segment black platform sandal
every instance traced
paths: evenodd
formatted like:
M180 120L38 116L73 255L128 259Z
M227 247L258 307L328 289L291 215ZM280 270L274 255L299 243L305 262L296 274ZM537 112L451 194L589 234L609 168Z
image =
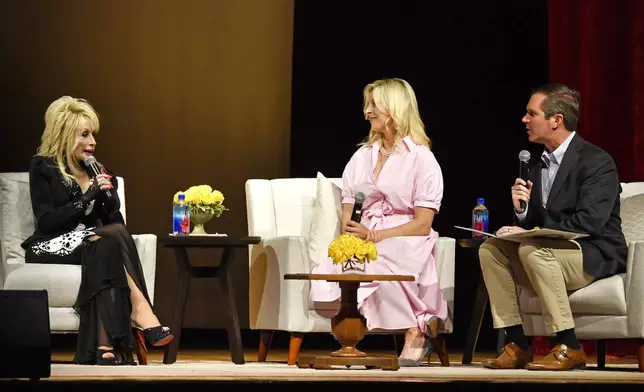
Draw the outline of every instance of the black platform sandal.
M100 366L117 366L122 365L122 361L118 358L117 354L114 349L104 350L100 348L96 350L96 364ZM104 354L112 354L112 356L105 357Z
M147 365L147 349L146 342L153 346L159 347L166 345L172 341L175 338L170 329L164 331L163 326L158 326L144 329L135 325L131 326L135 332L134 337L135 338L136 352L138 360L138 364L143 365Z
M174 335L170 329L165 330L163 326L158 326L144 329L136 326L134 326L136 331L138 340L143 346L147 350L145 346L146 342L151 345L157 347L164 346L170 343L174 339Z

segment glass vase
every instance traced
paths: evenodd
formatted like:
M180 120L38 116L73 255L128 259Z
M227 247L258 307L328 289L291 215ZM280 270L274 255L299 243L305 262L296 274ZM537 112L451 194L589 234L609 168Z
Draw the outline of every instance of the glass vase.
M359 262L357 259L353 258L342 263L342 273L365 273L365 268L366 264Z

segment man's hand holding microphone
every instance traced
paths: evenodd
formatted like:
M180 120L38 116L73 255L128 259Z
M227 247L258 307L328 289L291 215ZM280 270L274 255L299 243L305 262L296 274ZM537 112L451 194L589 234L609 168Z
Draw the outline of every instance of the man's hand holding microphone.
M517 178L514 184L511 189L511 193L514 209L517 214L520 214L524 212L528 203L530 199L531 191L533 186L532 182L528 180L527 182L521 178Z
M528 163L530 159L530 154L527 150L523 150L519 155L520 165L520 177L516 179L514 184L511 189L511 194L514 210L516 214L522 214L525 212L530 199L533 182L526 180L528 173ZM516 226L503 226L495 233L499 235L515 233L525 231L523 228Z

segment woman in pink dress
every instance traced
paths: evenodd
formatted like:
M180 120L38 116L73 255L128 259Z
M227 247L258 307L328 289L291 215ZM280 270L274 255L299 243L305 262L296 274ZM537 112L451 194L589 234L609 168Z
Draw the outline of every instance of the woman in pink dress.
M367 264L365 272L369 274L404 274L416 277L414 282L375 282L362 284L358 291L359 309L366 319L368 330L406 330L404 346L399 358L400 366L416 366L428 354L432 338L436 336L441 324L447 318L447 305L442 295L435 266L434 249L439 234L432 229L433 218L440 208L443 192L443 182L441 169L433 153L420 116L414 91L406 81L399 79L383 79L367 85L364 90L364 114L371 126L368 137L350 159L343 173L343 200L342 231L376 243L379 258ZM313 301L326 302L337 301L340 296L339 284L312 280L311 296ZM349 220L358 191L365 194L360 224ZM340 273L340 266L330 262L319 265L313 273Z

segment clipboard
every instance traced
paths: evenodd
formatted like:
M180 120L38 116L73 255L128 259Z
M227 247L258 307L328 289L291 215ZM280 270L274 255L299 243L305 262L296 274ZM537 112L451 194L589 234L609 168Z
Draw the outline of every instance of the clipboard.
M534 238L561 239L562 240L574 240L580 238L587 237L589 234L577 233L545 228L536 228L517 233L513 233L497 235L461 226L453 226L459 229L477 233L490 237L516 242L522 242L527 239Z

